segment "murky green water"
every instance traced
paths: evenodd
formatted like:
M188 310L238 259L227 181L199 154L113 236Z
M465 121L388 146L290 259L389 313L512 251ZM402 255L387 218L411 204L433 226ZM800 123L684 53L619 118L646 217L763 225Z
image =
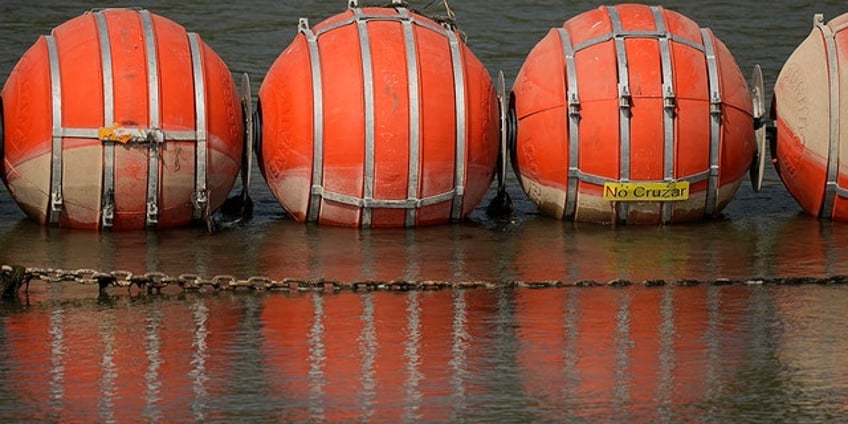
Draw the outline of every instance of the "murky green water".
M731 286L526 289L509 288L398 293L246 293L138 295L114 289L99 298L94 287L38 283L20 301L0 304L0 420L5 422L218 421L449 421L484 422L709 421L713 422L838 421L847 417L848 383L844 343L847 288L840 286ZM0 263L68 269L151 271L179 274L289 277L346 281L374 280L515 281L705 280L848 275L842 226L806 218L770 168L762 192L754 193L745 181L722 219L691 225L657 228L575 225L541 217L511 177L508 188L517 210L507 221L493 221L483 213L491 193L467 223L412 230L363 231L302 225L289 221L258 175L252 190L257 215L243 227L209 236L202 227L153 233L98 233L42 228L26 220L4 188L0 190ZM255 92L270 64L293 38L299 16L317 22L345 9L344 2L186 2L133 2L176 21L202 36L236 73L249 72ZM726 43L747 75L756 63L762 64L768 92L784 60L810 31L815 11L830 19L848 10L842 2L770 2L768 7L744 3L671 1L663 4L710 28ZM552 27L598 3L540 1L525 3L456 0L452 5L472 49L492 73L504 69L509 85L530 49ZM8 1L0 2L0 79L5 80L17 60L40 34L98 4L88 2Z

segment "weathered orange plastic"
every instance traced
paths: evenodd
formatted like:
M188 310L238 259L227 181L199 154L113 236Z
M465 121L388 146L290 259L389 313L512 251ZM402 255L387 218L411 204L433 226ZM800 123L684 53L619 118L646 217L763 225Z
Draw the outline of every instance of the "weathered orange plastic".
M609 9L616 8L624 32L649 34L624 38L632 102L630 108L630 182L664 181L664 103L660 47L654 18L648 6L624 4L613 7L603 6L571 18L562 25L574 46L595 43L577 51L574 58L579 96L579 170L615 182L621 181L621 144L618 63ZM554 28L531 51L516 78L512 91L517 122L517 137L513 151L513 167L524 190L544 214L557 218L584 222L652 224L662 223L661 202L638 202L630 204L628 216L616 216L614 203L603 199L603 185L586 181L577 182L575 214L567 217L565 208L569 178L569 124L567 64L558 29ZM681 40L669 40L675 101L673 174L675 179L710 171L710 95L707 64L700 29L697 24L679 13L659 7L668 32ZM721 121L716 214L730 201L747 171L755 152L751 97L745 80L728 49L709 31L715 50L721 97ZM705 216L706 178L691 184L689 200L673 202L670 223L699 220Z
M94 13L89 12L65 22L51 31L57 45L61 83L62 127L96 129L116 125L132 128L150 128L147 62L140 13L130 9L108 9L103 12L109 29L113 76L114 122L105 122L103 76L100 45ZM22 57L10 75L2 91L5 132L4 174L13 197L28 216L41 223L48 223L51 193L52 115L51 75L47 44L43 35ZM240 166L243 142L243 122L240 101L230 72L219 56L200 40L199 44L205 85L207 140L207 181L212 211L222 204L233 185ZM195 100L191 54L186 29L170 20L151 13L158 63L160 129L164 131L196 131ZM62 142L62 181L64 202L59 220L61 227L100 229L103 191L104 143L98 139L63 137ZM195 173L195 141L166 140L160 151L158 186L158 228L181 226L191 223ZM149 154L146 146L116 143L114 155L114 230L145 228Z
M465 82L465 92L455 93L450 44L447 37L429 27L413 24L417 68L419 123L411 122L410 82L403 26L400 20L368 19L367 24L373 80L374 142L373 200L401 201L410 198L409 165L413 153L419 155L419 180L410 197L421 199L458 189L464 191L459 218L465 217L479 203L491 184L497 155L499 131L497 101L490 76L482 64L460 39L461 66ZM310 221L310 199L317 184L324 190L353 198L364 199L366 183L366 109L362 52L357 24L345 21L353 18L354 12L349 10L313 26L320 58L320 100L323 105L323 127L315 128L313 82L307 36L301 31L270 68L259 90L259 100L262 118L260 168L273 194L290 216L299 221ZM320 209L315 222L343 226L400 227L444 223L452 220L452 200L406 208L343 203L323 197L316 206ZM456 181L458 131L465 139L464 182ZM360 9L364 15L397 18L399 11L393 8L368 8ZM456 97L463 98L465 109L465 131L458 130ZM318 130L323 133L323 160L315 157L314 144ZM434 27L441 26L427 18L410 11L413 21ZM419 148L412 152L411 133L416 124L420 134ZM313 180L313 166L320 167L324 184ZM406 221L407 209L414 209L414 222ZM369 224L361 219L368 208L372 214Z

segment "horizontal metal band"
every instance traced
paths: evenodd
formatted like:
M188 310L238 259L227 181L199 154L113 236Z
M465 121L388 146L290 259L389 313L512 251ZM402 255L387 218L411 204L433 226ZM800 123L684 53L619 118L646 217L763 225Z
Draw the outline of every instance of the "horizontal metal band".
M199 131L165 131L158 129L126 129L131 131L135 131L138 135L151 134L155 135L157 142L176 141L197 141L202 135ZM109 138L105 139L101 138L101 133L104 128L58 128L54 130L53 137L92 139L104 141L117 141ZM150 141L146 137L145 140L130 140L133 142L139 142ZM154 134L161 134L161 141L160 141L159 136Z
M445 202L452 200L456 194L455 190L450 191L436 195L422 198L416 198L397 200L376 199L355 197L326 190L321 186L313 186L311 192L313 195L318 196L325 200L363 208L413 209Z
M448 30L442 26L429 22L418 19L413 15L377 15L364 13L360 13L354 16L350 17L314 31L314 36L317 37L323 34L360 21L396 21L400 22L407 21L412 23L439 33L446 34Z
M711 174L709 170L683 177L670 180L666 179L660 180L629 180L626 182L653 183L662 183L686 181L692 184L707 180ZM580 181L598 185L610 182L618 183L623 181L587 173L580 170L575 170L573 175L570 175L569 178L575 178Z
M848 198L848 189L842 187L837 184L839 183L837 183L834 188L836 194L840 197L844 198Z
M831 31L835 34L847 28L848 28L848 22L845 23L831 28Z
M615 38L665 38L676 43L684 45L703 52L705 49L704 45L692 41L688 39L664 32L654 31L649 31L617 32L613 32L578 43L574 47L575 52L578 52L589 47L609 41Z

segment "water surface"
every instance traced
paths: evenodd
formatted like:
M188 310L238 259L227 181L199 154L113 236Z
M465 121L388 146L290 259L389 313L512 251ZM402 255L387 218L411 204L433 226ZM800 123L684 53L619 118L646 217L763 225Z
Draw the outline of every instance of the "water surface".
M484 212L492 192L465 223L412 230L355 230L304 225L289 221L256 172L251 193L256 204L254 219L242 227L210 235L202 228L133 233L96 233L41 227L27 220L4 189L0 189L0 263L74 270L82 268L247 277L261 274L277 279L486 281L496 283L491 289L396 292L271 292L181 293L176 289L159 296L114 289L99 297L95 287L37 282L17 301L0 304L0 420L9 422L144 421L417 421L494 422L698 421L717 422L832 421L846 418L848 387L844 341L846 287L818 285L786 286L749 284L643 287L643 280L741 281L793 277L828 277L848 274L842 224L822 222L805 216L769 167L762 192L754 193L746 181L720 219L674 227L612 227L559 222L539 215L510 175L508 189L517 211L505 220L490 219ZM344 10L344 1L255 2L145 2L109 4L145 7L199 33L236 73L249 73L255 94L270 64L294 36L299 16L318 21ZM714 30L747 75L756 63L763 67L767 93L787 57L811 30L814 12L829 19L847 11L843 2L794 2L777 0L764 7L741 2L670 1L663 4ZM494 2L459 0L451 3L472 50L493 74L503 69L509 85L534 44L563 20L599 5L593 2ZM43 33L90 8L105 6L94 2L5 1L0 4L0 78L3 82L20 56ZM629 280L638 284L627 287L516 289L505 284L516 281L557 281L570 284L583 281Z

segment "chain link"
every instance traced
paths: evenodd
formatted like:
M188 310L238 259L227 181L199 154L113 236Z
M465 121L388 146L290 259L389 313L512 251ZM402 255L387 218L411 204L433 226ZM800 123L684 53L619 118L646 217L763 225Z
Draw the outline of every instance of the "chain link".
M87 268L72 270L2 265L3 292L6 296L11 289L15 294L19 288L29 284L32 279L49 283L74 282L83 285L97 285L102 293L111 286L130 290L135 286L149 293L159 293L167 287L177 286L184 291L229 291L242 289L256 291L300 291L317 290L327 292L337 292L342 290L363 291L390 291L493 288L503 287L522 288L588 287L597 286L625 287L635 285L650 287L714 285L790 285L813 284L848 284L848 275L837 275L823 278L803 277L763 278L742 280L718 279L705 281L686 279L673 281L659 280L645 280L640 282L618 279L603 283L591 280L581 280L569 283L557 280L535 281L507 281L501 282L479 281L460 281L456 282L428 280L420 281L362 281L344 282L322 279L302 279L286 278L275 280L266 276L252 276L242 279L232 275L216 275L210 279L196 274L186 273L174 277L161 272L147 272L139 275L123 269L105 272Z

